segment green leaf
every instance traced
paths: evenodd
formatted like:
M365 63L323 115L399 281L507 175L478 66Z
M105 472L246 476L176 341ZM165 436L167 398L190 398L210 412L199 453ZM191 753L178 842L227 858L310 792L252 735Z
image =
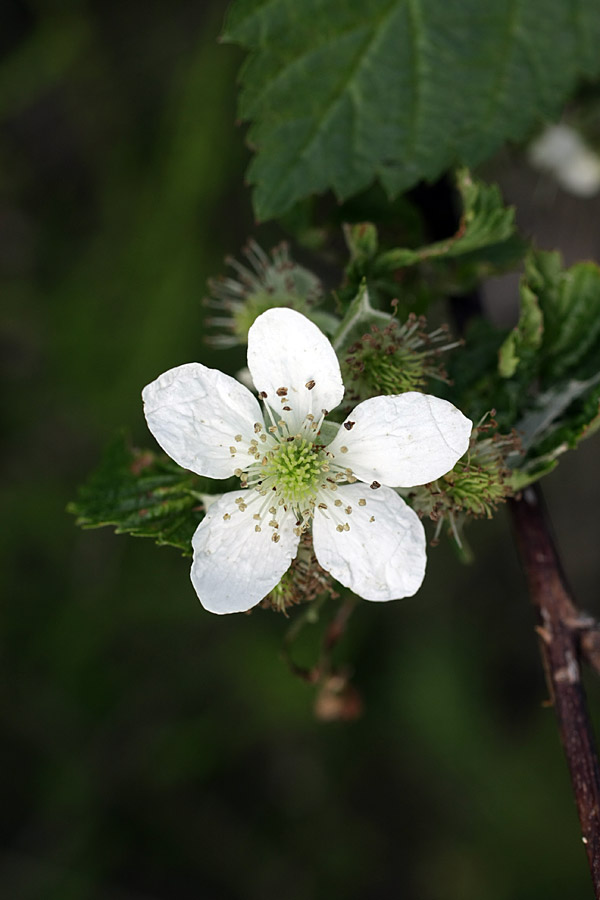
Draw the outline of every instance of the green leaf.
M600 428L600 269L592 263L580 263L563 270L560 254L533 250L528 256L520 287L521 299L520 319L514 330L502 339L492 327L478 319L467 333L465 349L452 360L449 373L455 383L448 397L476 421L488 410L495 408L501 432L509 432L513 427L521 438L522 452L513 454L509 461L513 469L512 485L517 490L548 473L556 465L560 455ZM494 357L497 361L496 373L493 367Z
M544 336L542 349L541 376L546 384L567 377L582 379L593 377L600 367L600 269L594 262L580 262L563 271L560 253L539 251L530 255L527 266L525 278L527 286L538 296L544 319Z
M505 207L498 185L488 185L481 181L472 177L468 170L462 169L457 172L456 181L462 204L462 212L459 228L456 234L446 239L418 249L395 249L381 255L377 261L377 269L396 269L416 264L435 257L454 258L473 254L485 248L497 248L509 242L514 243L518 259L524 251L524 244L516 235L515 212L513 207Z
M490 156L506 139L523 139L541 118L555 116L580 77L594 77L600 70L600 5L594 0L417 0L324 0L234 0L223 37L251 51L243 68L239 112L242 119L252 121L248 142L258 151L247 174L255 188L254 207L259 221L280 215L305 196L331 189L341 200L379 180L391 198L424 178L432 180L457 163L473 165Z
M527 284L521 284L521 309L519 321L502 345L499 351L499 360L498 367L500 375L505 378L512 377L523 360L531 357L540 346L542 342L544 320L536 296Z
M78 498L66 508L77 517L77 524L85 528L114 525L116 533L128 533L136 536L153 538L159 545L166 544L178 547L186 555L191 555L191 538L204 513L204 492L215 485L214 481L194 475L181 468L166 457L151 452L131 449L121 435L107 450L98 468L79 490Z

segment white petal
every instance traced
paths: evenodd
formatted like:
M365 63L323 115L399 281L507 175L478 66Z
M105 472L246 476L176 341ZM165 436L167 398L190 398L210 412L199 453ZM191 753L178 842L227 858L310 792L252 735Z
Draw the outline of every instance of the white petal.
M189 363L169 370L143 389L142 395L148 427L163 450L181 466L201 475L219 479L231 476L237 468L245 469L251 458L243 452L254 437L254 423L263 423L263 416L258 402L248 389L226 374L198 363ZM234 436L242 434L243 441L237 442ZM232 446L238 451L234 457L229 450Z
M369 483L373 481L396 487L410 487L428 483L448 472L467 450L473 423L450 403L442 399L416 392L408 392L400 395L375 397L360 403L349 415L333 441L328 448L342 465L350 467L357 478Z
M267 402L273 410L284 417L292 431L296 431L308 413L313 413L318 419L323 409L330 411L339 405L343 397L344 391L338 359L330 342L315 324L298 312L287 308L275 308L265 312L258 317L250 328L248 336L248 365L257 391L267 393ZM286 396L278 396L277 390L287 389ZM290 413L283 409L287 406L291 408Z
M271 539L274 531L265 521L259 524L252 515L260 506L252 503L242 512L234 502L240 493L228 492L212 505L193 536L192 543L194 555L190 578L202 605L210 612L221 614L246 611L256 605L277 585L296 555L299 538L294 532L295 516L289 515L281 521L278 531L281 539L276 543ZM243 494L246 501L251 492L246 490ZM261 528L260 533L255 530L257 523Z
M320 565L332 574L334 578L363 598L372 601L385 601L411 596L420 588L424 577L426 562L426 542L424 528L416 513L390 488L384 487L374 490L366 485L358 483L340 487L336 493L343 506L315 516L313 523L313 538L315 554ZM349 523L349 531L337 531L337 524ZM344 510L349 506L352 511L347 515ZM363 507L358 501L362 499L367 502Z

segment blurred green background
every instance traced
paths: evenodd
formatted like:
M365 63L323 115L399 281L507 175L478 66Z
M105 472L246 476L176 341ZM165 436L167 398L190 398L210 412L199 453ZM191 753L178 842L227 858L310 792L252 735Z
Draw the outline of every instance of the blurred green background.
M231 370L240 361L233 352L208 354L202 342L202 298L207 277L223 271L222 257L237 251L253 229L249 196L243 185L243 132L235 127L235 78L242 57L232 48L216 45L225 7L218 2L4 0L0 36L0 263L2 267L3 481L0 796L0 895L8 900L314 900L388 900L576 900L593 896L552 711L541 706L546 696L529 607L505 514L470 529L477 564L462 568L444 545L430 554L429 577L416 599L380 606L361 602L339 648L339 659L351 661L365 708L358 722L324 724L313 717L314 690L291 675L279 656L286 620L260 609L249 616L214 617L201 610L188 580L189 563L172 550L104 531L80 532L64 509L118 427L128 425L137 444L153 446L141 414L140 388L167 367L198 358ZM547 482L547 491L566 565L581 605L599 615L597 437L566 459ZM540 218L564 223L564 203L600 242L597 203L569 199L542 191ZM535 204L510 160L500 171L516 199ZM272 227L258 233L266 247L282 236ZM590 706L599 709L600 689L590 682ZM487 300L501 319L501 300ZM310 638L298 653L313 654Z

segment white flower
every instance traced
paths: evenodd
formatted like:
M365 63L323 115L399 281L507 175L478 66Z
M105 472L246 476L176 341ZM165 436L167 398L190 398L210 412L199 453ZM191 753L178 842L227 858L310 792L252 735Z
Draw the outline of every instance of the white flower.
M171 369L143 389L147 425L163 449L180 465L200 475L221 479L238 475L242 490L223 494L209 509L193 537L192 583L204 608L216 613L243 612L260 602L278 583L295 556L302 533L312 526L314 550L318 563L338 581L366 600L385 601L413 595L423 582L426 560L424 529L417 515L392 488L425 484L445 474L467 450L472 423L447 401L416 392L370 398L359 404L340 426L323 421L327 413L339 405L344 393L339 364L331 344L316 325L295 310L271 308L256 319L248 335L248 367L265 411L248 388L221 372L194 362Z
M596 194L600 188L600 157L584 141L582 137L575 129L565 124L549 125L529 147L528 154L531 164L537 168L550 173L564 190L577 196L590 197Z

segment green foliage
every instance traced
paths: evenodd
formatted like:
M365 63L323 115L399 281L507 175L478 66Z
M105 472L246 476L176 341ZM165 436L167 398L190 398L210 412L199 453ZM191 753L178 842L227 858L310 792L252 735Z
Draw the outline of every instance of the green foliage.
M537 351L542 341L543 331L543 315L540 309L536 295L527 284L522 284L521 289L521 309L519 322L508 336L500 348L498 367L500 375L505 378L510 378L515 372L521 362L529 357Z
M484 277L515 265L522 259L527 246L516 231L514 207L505 207L498 187L474 178L466 168L456 172L456 186L461 204L460 222L456 233L443 240L416 248L401 247L380 251L376 227L368 222L345 227L345 236L351 258L346 269L346 284L344 296L350 295L357 290L362 280L366 279L375 303L380 298L399 297L403 306L423 312L432 300L441 296L467 292ZM399 275L401 271L401 286L399 291Z
M513 481L515 487L521 487L545 474L555 466L557 457L599 426L600 378L600 269L592 263L579 263L566 270L562 268L560 253L533 251L529 255L521 285L521 310L519 322L510 334L502 340L498 332L481 322L468 338L466 351L452 372L459 401L476 417L494 406L502 430L516 429L521 439L524 455L519 459L513 458L516 470ZM493 359L497 356L497 371L493 372Z
M462 210L459 228L456 234L446 239L415 250L398 248L384 254L377 260L376 269L396 269L416 264L425 260L438 257L451 258L471 256L482 250L486 250L486 258L493 262L495 258L516 262L523 253L524 245L516 233L514 207L505 207L499 188L495 185L488 185L472 176L466 168L457 171L456 184L460 195Z
M99 467L79 490L78 499L68 505L68 511L77 516L77 524L85 528L114 525L116 533L128 533L134 536L152 537L158 545L168 544L180 548L185 555L191 555L191 538L204 513L204 491L216 483L186 471L166 457L144 450L131 449L124 437L120 435L107 450Z
M580 0L576 5L560 0L518 2L467 0L374 0L367 7L359 0L307 0L300 4L287 0L236 0L231 8L223 38L251 51L242 72L240 118L252 121L248 140L257 152L247 175L254 188L255 213L260 220L280 215L302 198L331 188L340 200L360 191L378 178L391 198L423 179L433 180L456 163L477 164L496 150L507 139L522 139L541 118L555 116L580 76L592 77L599 71L600 8L594 0Z

